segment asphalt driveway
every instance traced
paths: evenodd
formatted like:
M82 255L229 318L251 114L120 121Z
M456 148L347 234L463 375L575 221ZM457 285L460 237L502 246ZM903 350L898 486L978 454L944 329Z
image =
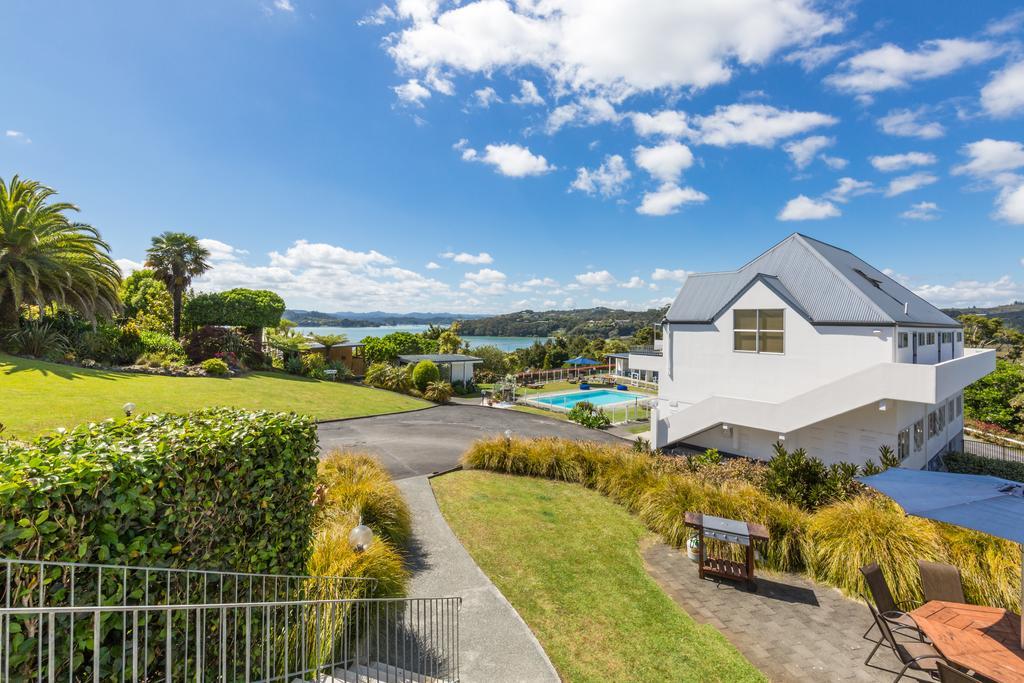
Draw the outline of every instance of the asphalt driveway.
M336 448L362 451L377 455L394 478L399 479L428 474L456 466L461 456L473 441L481 438L498 435L510 430L517 436L535 437L548 436L613 443L623 443L618 437L596 430L586 429L575 424L516 411L464 405L445 405L415 412L393 414L322 424L317 428L323 453Z

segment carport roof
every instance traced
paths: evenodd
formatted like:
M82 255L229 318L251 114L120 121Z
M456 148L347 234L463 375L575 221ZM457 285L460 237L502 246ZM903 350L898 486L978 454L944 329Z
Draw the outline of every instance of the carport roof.
M452 363L459 362L482 363L483 359L471 356L460 354L414 354L412 355L399 355L398 359L403 363L409 364L416 363L423 360L429 360L435 363Z

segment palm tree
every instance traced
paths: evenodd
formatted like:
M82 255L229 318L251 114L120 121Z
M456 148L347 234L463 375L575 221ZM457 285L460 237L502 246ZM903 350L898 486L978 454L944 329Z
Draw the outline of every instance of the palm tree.
M164 282L171 294L173 303L172 320L173 337L180 338L182 299L193 278L207 271L210 267L206 259L210 256L209 250L203 247L195 236L179 232L165 232L153 238L151 246L147 251L146 266L153 269L159 279Z
M52 304L73 309L92 320L97 315L113 315L120 309L118 290L121 278L120 270L109 254L109 246L92 226L71 221L65 213L79 210L70 203L48 201L56 192L36 181L24 180L15 175L7 185L0 177L0 325L18 326L21 305L33 304L43 307Z
M333 334L323 335L312 333L308 335L313 341L322 345L324 349L324 355L329 361L331 348L342 344L348 340L347 336L343 334Z

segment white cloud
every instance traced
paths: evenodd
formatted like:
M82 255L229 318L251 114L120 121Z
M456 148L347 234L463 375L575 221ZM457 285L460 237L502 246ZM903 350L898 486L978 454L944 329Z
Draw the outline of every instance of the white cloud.
M632 276L629 280L620 284L620 287L628 289L635 289L642 288L646 286L646 284L643 279L637 276Z
M991 116L1001 118L1009 117L1024 112L1024 60L1006 67L995 75L990 82L981 89L981 103L984 108Z
M694 159L693 154L687 146L675 141L668 141L654 147L637 146L634 151L634 159L637 166L645 170L655 178L665 183L673 183L677 182L682 171L692 166Z
M683 282L690 273L690 272L683 269L672 269L656 268L650 276L652 280L659 281L666 281Z
M33 141L22 131L9 129L5 131L5 137L22 143L29 144Z
M545 100L541 97L535 84L531 80L522 79L520 82L520 94L516 96L512 96L511 101L515 104L523 106L534 105L541 105L545 104Z
M823 198L841 203L847 203L851 198L875 191L874 185L869 181L862 181L849 177L842 177L837 182L837 186L825 194Z
M273 3L274 8L281 11L291 12L295 12L295 7L290 0L274 0Z
M392 88L400 100L407 104L423 107L423 100L431 98L431 91L421 84L418 79L413 78L401 85Z
M792 159L798 169L802 169L809 165L822 150L834 144L836 139L818 135L820 136L812 136L799 140L792 141L784 145L783 148Z
M985 34L998 36L1003 35L1017 31L1024 22L1024 10L1015 10L1005 17L990 22L985 29Z
M553 289L558 287L558 282L551 278L546 277L542 278L532 278L521 283L521 286L528 289L541 288Z
M694 203L702 203L708 200L707 195L691 187L680 187L673 183L664 183L655 191L645 193L640 204L636 210L640 215L661 216L675 214L682 205Z
M716 107L713 114L693 119L694 139L704 144L723 147L739 144L745 144L763 147L772 147L779 141L822 126L830 126L838 123L838 118L818 112L786 111L764 104L734 104Z
M848 51L854 47L852 43L822 45L798 50L791 52L784 57L784 61L799 64L805 72L809 72L835 59L840 55Z
M120 258L118 259L114 259L121 272L122 276L126 277L135 271L144 269L146 267L143 263L127 259Z
M463 252L458 253L449 251L439 255L443 258L452 260L457 263L476 265L483 265L493 263L493 258L488 252L481 252L478 254L474 254Z
M394 260L375 250L360 252L324 243L313 243L301 239L295 241L283 254L273 250L269 255L271 266L285 268L327 268L339 266L356 269L364 269L394 264ZM228 245L223 245L236 254L247 253L235 250Z
M461 158L466 161L474 161L492 165L497 173L510 177L523 177L544 174L552 171L556 168L549 164L544 156L534 154L526 147L511 143L490 144L485 147L483 156L479 154L476 150L468 146L468 140L461 139L452 147L461 151Z
M903 170L915 166L922 166L935 164L937 159L934 154L918 152L908 152L899 154L876 156L872 156L869 160L873 167L882 172L891 172Z
M426 269L431 270L435 270L443 268L437 263L433 261L429 261L425 266Z
M839 157L822 154L820 157L823 162L830 168L834 170L842 170L847 166L849 162L847 159Z
M759 67L783 49L805 44L842 29L842 22L819 11L809 0L735 0L729 3L635 2L628 0L611 0L600 3L578 0L520 1L478 0L452 4L439 13L436 1L387 42L387 49L400 69L417 74L431 67L471 73L491 73L497 70L539 69L562 91L599 94L618 101L633 93L703 87L728 81L736 67Z
M877 123L882 131L890 135L906 137L916 137L924 139L933 139L941 137L946 133L944 128L939 122L921 122L920 117L927 113L923 107L915 110L903 109L890 111L886 116L880 118Z
M596 125L602 123L619 121L621 116L607 99L599 97L582 97L578 101L559 106L550 113L545 124L545 131L549 134L554 134L567 125Z
M859 94L870 94L890 89L907 87L911 82L936 78L953 72L963 67L988 60L1000 53L1002 48L991 42L960 39L941 39L924 41L916 51L909 52L898 46L891 44L857 54L841 63L836 73L826 77L825 82L841 91Z
M911 206L911 208L901 213L900 216L907 219L922 221L929 221L937 219L940 210L937 204L933 202L919 202Z
M924 172L919 172L911 174L897 177L891 180L885 192L885 197L892 197L921 188L934 183L938 181L938 177L932 174Z
M802 194L793 199L789 200L777 216L777 220L786 221L817 220L839 216L842 212L833 204L826 200L814 200Z
M1001 191L996 204L996 216L1011 223L1018 224L1024 224L1024 182L1016 187L1006 187Z
M357 21L357 25L364 26L377 26L382 25L397 18L397 16L390 6L386 3L381 5L376 9Z
M590 195L598 193L606 197L610 197L620 194L631 175L622 156L618 155L607 155L597 169L577 168L577 178L570 184L570 190L578 190Z
M924 284L912 288L914 292L934 305L958 307L999 305L1024 298L1024 285L1014 281L1007 274L995 280L987 282L974 280L965 280L957 281L950 285L932 284Z
M503 272L488 268L483 268L476 272L470 272L465 274L465 280L481 284L486 284L506 281L507 277Z
M203 238L198 240L200 244L210 252L209 260L212 262L225 261L237 261L241 257L247 255L248 251L238 249L230 245L215 239Z
M592 271L576 275L575 279L579 284L587 286L607 287L617 282L610 272L606 270L599 271Z
M664 110L652 114L637 112L631 112L630 117L637 134L645 137L659 135L674 137L688 136L694 134L688 124L688 118L685 112L669 110Z
M998 182L1008 174L1013 171L1024 166L1024 145L1014 141L996 140L987 138L982 140L964 145L961 149L961 153L969 157L967 162L952 169L952 173L956 175L969 175L982 179L992 180ZM1015 178L1009 177L1009 182L1015 182Z
M502 100L492 86L487 86L473 92L473 100L475 105L481 108L489 108L491 104L503 102Z

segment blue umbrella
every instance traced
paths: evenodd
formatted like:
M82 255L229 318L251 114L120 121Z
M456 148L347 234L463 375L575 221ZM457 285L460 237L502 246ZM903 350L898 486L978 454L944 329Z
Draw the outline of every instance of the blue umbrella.
M577 366L591 366L600 364L596 361L582 356L577 357L573 358L566 361L566 364Z
M857 478L863 483L890 497L911 515L948 523L982 532L1022 544L1022 560L1024 560L1024 484L987 475L973 475L892 468L879 474ZM1024 574L1022 574L1022 594L1024 594ZM1024 647L1024 631L1022 631L1022 647Z

